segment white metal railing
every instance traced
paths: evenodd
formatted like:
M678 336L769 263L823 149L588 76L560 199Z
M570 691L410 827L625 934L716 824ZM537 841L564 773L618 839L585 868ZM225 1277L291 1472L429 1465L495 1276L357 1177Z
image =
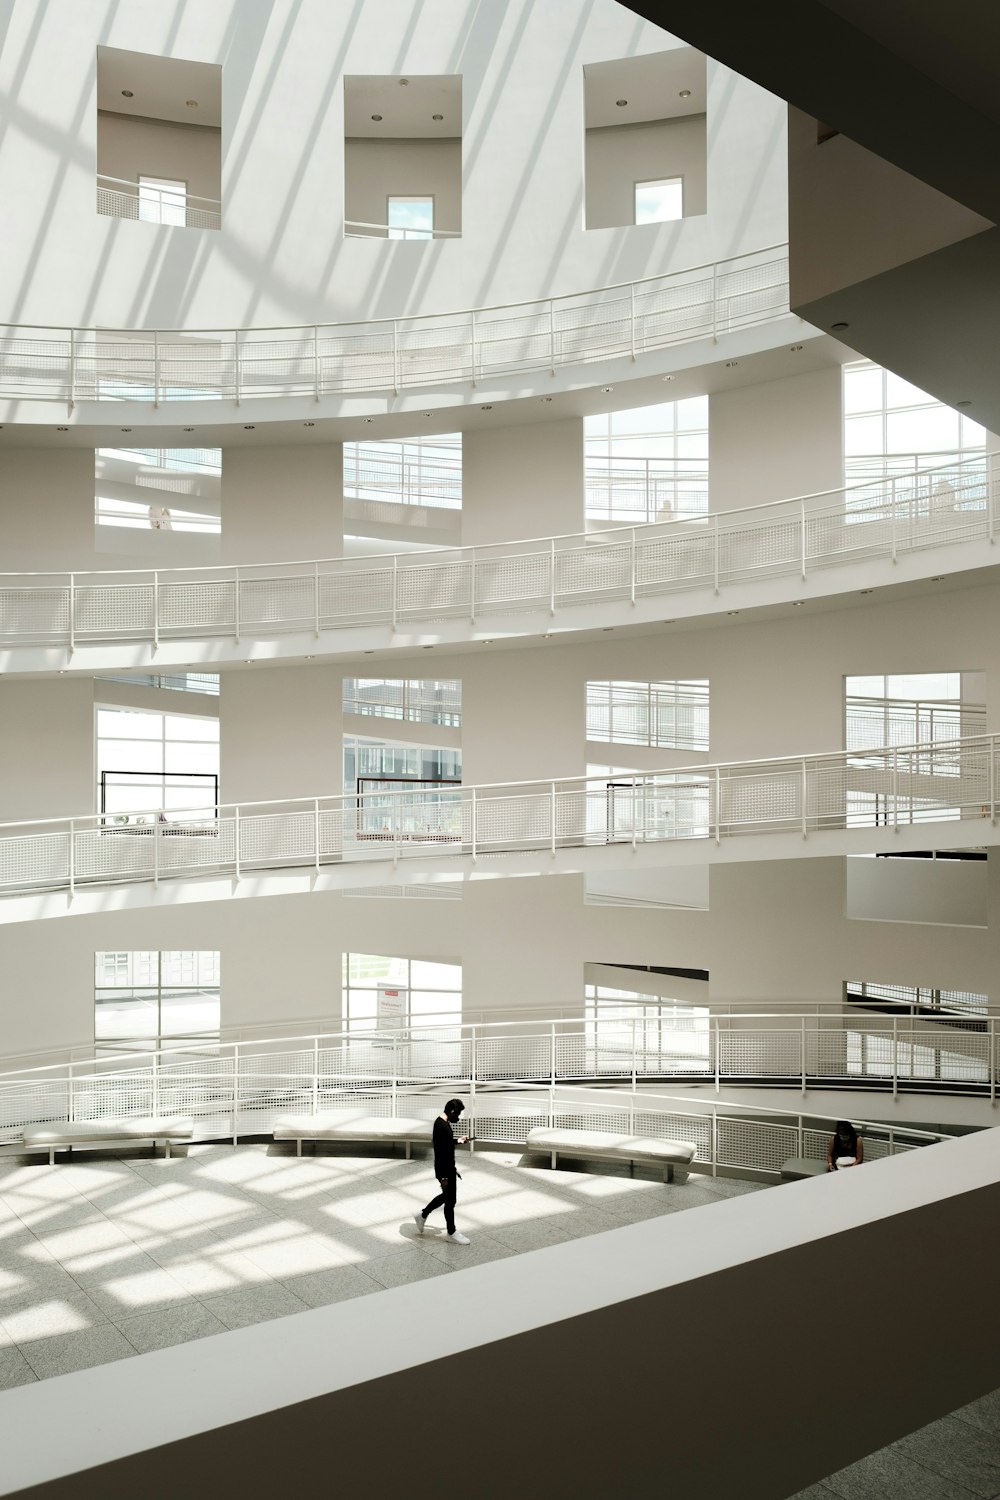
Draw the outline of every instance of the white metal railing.
M149 642L265 636L380 625L394 628L435 621L529 614L551 618L584 605L638 601L695 589L714 591L755 579L794 576L802 580L831 567L874 559L891 560L928 548L994 538L1000 506L1000 460L993 459L987 481L978 465L965 480L957 478L947 508L933 505L934 473L893 477L867 489L863 507L852 491L842 489L680 521L474 547L286 563L168 569L0 574L0 645L65 645Z
M123 455L127 458L135 460L144 467L150 467L172 471L193 471L217 476L221 475L221 448L131 448L115 447L97 450L99 456L117 457Z
M345 221L345 237L358 238L380 238L392 240L411 240L424 241L461 238L461 231L437 228L421 228L383 224L363 221Z
M461 680L440 682L411 679L367 679L345 678L343 684L343 713L457 727L461 725Z
M344 492L347 499L390 502L394 504L423 505L459 509L462 502L462 454L448 455L423 453L419 445L404 443L364 444L347 442L344 446Z
M121 527L129 529L190 532L205 535L221 535L221 517L165 506L161 497L147 505L136 502L122 501L98 495L95 502L95 524L99 526Z
M586 734L589 741L636 744L653 748L671 748L705 751L709 748L709 681L679 680L646 682L588 681L587 686L586 715Z
M709 488L708 459L685 458L679 459L630 457L616 458L588 456L585 461L586 512L588 519L643 524L672 519L689 519L704 515L709 509Z
M624 848L698 840L713 841L756 835L888 829L948 822L952 844L957 833L952 823L964 819L963 839L981 841L983 823L996 824L1000 734L958 741L756 761L614 777L593 776L478 786L428 785L335 796L223 805L206 815L205 807L133 814L127 825L101 814L0 824L0 893L29 892L222 873L239 877L246 872L378 860L394 867L402 859L424 856L491 856L613 846Z
M904 744L963 738L986 732L986 706L930 700L915 700L850 696L846 705L846 743L849 750L875 745Z
M221 200L190 193L184 185L161 185L97 174L97 211L99 215L176 227L191 227L218 230L221 225Z
M384 394L457 383L478 384L532 371L550 372L611 359L636 359L645 353L753 326L788 313L787 245L779 245L714 263L577 294L432 315L288 328L213 329L182 331L89 329L33 325L0 325L0 396L67 402L134 400L152 404L193 400L243 400L284 395L316 398L347 393ZM124 208L138 208L138 197L123 199Z
M95 674L95 681L113 682L133 686L199 693L208 695L219 696L220 687L218 674L190 672L182 672L170 674L122 673Z
M942 1086L949 1090L995 1094L995 1040L991 1030L949 1031L948 1038L895 1025L870 1072L854 1040L856 1030L818 1017L768 1017L715 1022L699 1034L700 1055L682 1052L684 1037L678 1028L667 1037L644 1021L610 1024L546 1021L381 1031L287 1034L226 1043L181 1041L151 1050L9 1070L0 1075L0 1143L16 1143L25 1124L51 1120L85 1120L190 1113L201 1139L268 1133L277 1115L343 1108L358 1114L434 1118L444 1089L468 1100L466 1121L479 1139L522 1145L531 1127L545 1124L692 1140L701 1171L723 1166L777 1173L788 1156L826 1157L831 1122L823 1115L661 1094L643 1085L668 1079L794 1085L856 1087L878 1083L894 1091ZM915 1128L854 1121L865 1137L866 1160L933 1143L945 1136ZM924 1066L923 1052L936 1055L937 1073Z

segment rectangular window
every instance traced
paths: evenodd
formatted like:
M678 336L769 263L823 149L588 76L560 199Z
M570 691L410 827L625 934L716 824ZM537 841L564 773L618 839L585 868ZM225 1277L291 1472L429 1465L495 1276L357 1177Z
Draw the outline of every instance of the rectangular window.
M95 1042L99 1048L149 1050L169 1040L217 1039L220 1033L220 954L216 951L171 950L167 951L98 952L95 956Z
M587 682L587 740L592 741L638 745L654 748L707 751L709 747L709 684L707 680L666 680L649 682Z
M431 240L434 236L434 197L412 195L387 197L388 239Z
M903 1011L916 1016L931 1013L983 1016L988 1013L988 996L982 993L951 991L907 985L878 983L859 980L844 982L844 997L846 1001L872 1010Z
M589 1047L593 1049L591 1061L598 1071L613 1073L629 1072L634 1064L637 1071L652 1074L700 1072L707 1066L710 1046L709 1008L687 1005L670 998L660 998L641 993L591 984L585 984L585 1029Z
M587 520L640 523L702 516L708 510L709 404L706 395L646 407L589 416L584 418L586 509Z
M350 715L368 716L457 727L461 726L461 680L356 679L345 678L343 685L343 712Z
M153 532L177 531L217 537L221 531L221 449L188 449L98 448L95 453L95 525Z
M187 221L187 184L183 181L140 175L138 179L139 191L139 221L175 226L185 226Z
M679 177L635 182L634 187L634 223L638 225L676 220L683 218L683 179Z
M219 799L219 718L98 707L97 716L98 811L120 824L153 822L161 812L168 822L199 821L215 812Z
M418 1027L460 1026L462 1016L462 967L457 963L410 959L390 956L344 953L343 958L343 1002L345 1029L355 1031L408 1031L412 1040Z

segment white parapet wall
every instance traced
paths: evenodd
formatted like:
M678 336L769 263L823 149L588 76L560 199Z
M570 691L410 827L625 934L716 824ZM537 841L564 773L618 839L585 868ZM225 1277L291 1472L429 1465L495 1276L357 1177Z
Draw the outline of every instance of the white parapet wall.
M375 1451L380 1492L436 1497L449 1471L485 1500L505 1500L513 1493L569 1499L648 1491L652 1481L684 1496L738 1495L753 1500L789 1494L1000 1385L1000 1307L993 1295L995 1248L988 1230L1000 1207L1000 1168L993 1134L987 1132L837 1176L823 1177L613 1231L7 1392L0 1399L0 1433L5 1459L0 1492L40 1500L75 1500L98 1493L110 1500L174 1500L175 1495L283 1493L291 1473L300 1487L329 1486L332 1468L345 1492L370 1487ZM918 1314L930 1295L927 1266L953 1266L961 1245L961 1275L949 1276L947 1303L932 1320ZM852 1391L850 1421L830 1421L830 1401L839 1390ZM710 1421L724 1428L726 1441L706 1441Z

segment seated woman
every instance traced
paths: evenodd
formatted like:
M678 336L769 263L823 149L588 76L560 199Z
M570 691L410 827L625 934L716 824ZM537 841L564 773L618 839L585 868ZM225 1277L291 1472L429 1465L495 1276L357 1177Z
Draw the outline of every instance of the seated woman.
M863 1141L851 1123L847 1121L838 1121L834 1135L830 1139L828 1150L828 1171L835 1171L861 1164L863 1160Z

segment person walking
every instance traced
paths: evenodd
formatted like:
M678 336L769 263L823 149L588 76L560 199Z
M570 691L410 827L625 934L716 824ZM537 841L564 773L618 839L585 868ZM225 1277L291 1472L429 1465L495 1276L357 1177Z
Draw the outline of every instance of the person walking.
M452 1127L457 1122L464 1109L463 1101L454 1098L447 1101L441 1114L435 1119L433 1129L434 1171L442 1191L422 1210L413 1215L419 1233L424 1234L427 1217L440 1206L444 1208L447 1238L455 1244L468 1245L471 1240L456 1229L454 1214L457 1194L457 1181L460 1175L457 1171L455 1158L456 1140ZM461 1136L456 1144L467 1144L469 1137Z

